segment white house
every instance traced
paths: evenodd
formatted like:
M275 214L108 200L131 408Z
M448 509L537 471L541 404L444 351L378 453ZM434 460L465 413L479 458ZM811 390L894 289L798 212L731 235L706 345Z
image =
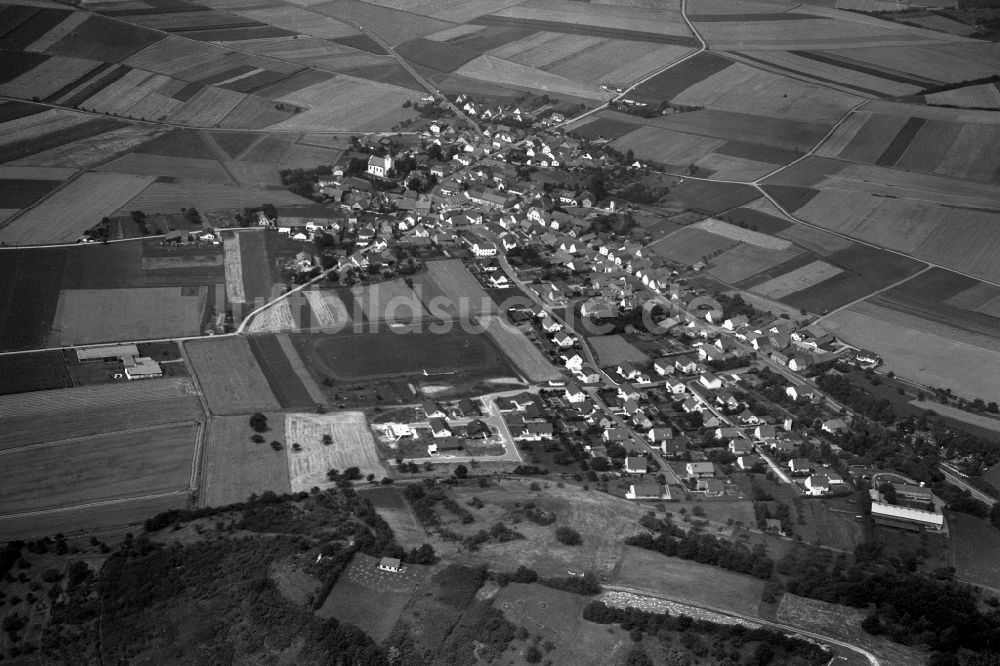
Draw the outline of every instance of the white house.
M716 389L721 388L722 382L720 378L711 373L706 372L701 374L698 381L707 389Z
M558 332L553 336L553 340L559 347L564 348L568 348L573 346L576 340L570 335L564 332Z
M392 158L388 156L384 157L380 157L372 155L369 159L367 169L367 173L381 178L385 178L387 174L393 167L393 162Z
M570 355L563 355L562 358L567 369L573 372L578 372L583 367L585 360L579 353L574 353Z
M570 403L579 403L584 402L587 398L587 394L576 384L570 381L566 386L564 395Z
M805 486L809 495L818 496L829 493L830 489L830 483L828 478L824 475L812 475L806 479Z
M395 573L401 571L401 560L397 558L382 557L378 565L378 569L384 571Z
M496 244L490 241L478 240L471 244L471 250L476 257L491 257L496 256L498 250Z

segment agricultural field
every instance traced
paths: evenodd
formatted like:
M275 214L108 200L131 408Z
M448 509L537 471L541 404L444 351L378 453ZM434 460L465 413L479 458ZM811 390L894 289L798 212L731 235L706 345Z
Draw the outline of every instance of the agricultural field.
M68 371L63 352L54 350L21 354L0 356L0 395L73 387L73 381Z
M29 249L3 249L0 262L0 349L7 351L13 350L37 348L46 346L55 314L66 261L66 250L62 248Z
M90 172L86 172L52 194L37 206L0 228L0 239L9 245L39 244L76 241L83 231L93 226L103 217L111 214L122 207L154 181L150 177Z
M265 309L258 312L254 315L249 324L244 330L248 333L275 333L283 331L294 331L299 330L299 323L293 316L289 298L284 298L269 305Z
M960 88L943 92L925 95L926 102L931 105L971 108L976 109L1000 109L1000 91L995 83L987 83Z
M478 318L478 323L483 326L485 332L501 350L519 372L531 382L540 382L555 379L560 376L560 372L541 352L535 344L531 342L523 332L509 324L501 318L495 315L485 315Z
M597 85L577 82L560 75L487 55L482 55L467 63L455 71L457 75L480 81L533 91L542 91L548 94L566 95L587 100L608 100L615 94L602 89Z
M130 382L95 385L0 396L0 413L6 418L43 416L57 411L92 410L107 407L170 400L198 395L189 378L173 377Z
M531 26L535 28L573 32L576 27L582 33L594 32L611 37L628 36L666 43L691 44L690 32L676 9L649 8L608 4L590 4L584 7L567 0L531 0L492 13L487 17L479 17L476 23Z
M197 427L192 424L158 426L118 433L103 433L95 437L81 438L40 447L9 449L0 454L4 463L0 468L0 505L5 515L67 507L94 502L165 493L186 493L189 486Z
M719 255L738 245L738 241L695 227L685 227L658 240L650 245L649 249L652 253L679 263L691 265L711 257Z
M272 126L279 130L324 131L336 130L349 131L385 129L415 115L412 110L402 108L403 103L414 100L415 94L412 90L391 85L340 76L330 79L284 95L278 101L305 107L306 110Z
M821 260L816 260L804 266L789 271L781 275L756 285L751 288L754 292L773 299L779 300L791 294L817 285L840 274L843 271L839 268Z
M426 312L417 293L403 282L402 278L385 282L380 282L365 286L352 287L351 291L355 307L360 303L365 319L370 322L408 324L423 318Z
M502 611L508 620L554 644L555 648L549 655L557 663L601 666L624 663L633 643L627 632L616 625L600 625L582 619L584 606L589 602L589 598L534 584L512 583L500 589L493 601L494 607Z
M358 467L364 477L373 473L378 480L387 475L387 471L380 462L374 438L363 412L340 412L333 414L285 414L285 440L288 444L286 451L292 492L298 492L315 487L324 487L331 484L327 477L327 471L333 468L342 471L351 467ZM326 446L323 441L324 435L331 435L332 443Z
M650 359L646 354L619 335L591 336L587 340L602 367L616 366L622 363L648 363Z
M276 336L250 336L248 340L252 353L257 360L275 396L283 408L306 409L315 408L317 402L307 387L285 352L285 348Z
M309 308L313 316L311 324L319 327L340 330L349 325L352 321L344 303L334 291L326 290L307 289L302 292L309 303Z
M204 395L210 411L214 415L248 414L256 411L278 412L281 408L251 350L246 337L226 337L214 340L197 340L184 342L184 348Z
M53 330L48 342L50 346L190 336L199 334L200 326L206 307L207 289L190 287L153 287L137 289L64 289L60 294L52 326Z
M378 560L362 553L358 552L337 580L336 584L323 605L316 613L321 617L333 617L343 622L349 622L359 627L363 627L366 634L376 641L382 641L389 637L410 598L433 569L427 566L407 564L402 571L393 573L381 571L377 568Z
M735 247L726 251L710 260L707 272L720 281L729 284L737 283L792 260L801 254L802 250L793 246L782 249L774 249L746 243L741 243Z
M959 395L971 397L1000 395L1000 381L992 374L979 371L985 367L994 367L1000 360L996 340L970 334L960 329L896 311L885 307L862 303L824 318L820 321L824 328L849 344L863 348L878 350L887 370L892 370L899 375L928 386L949 388Z
M269 414L270 430L262 434L266 441L260 444L251 441L252 432L247 416L220 416L209 419L202 462L202 475L198 498L200 506L219 506L246 501L250 494L259 494L269 490L278 494L291 493L287 456L283 450L275 450L269 443L277 440L284 448L286 445L282 414Z
M425 371L430 374L487 373L504 372L506 363L485 335L468 333L455 326L446 326L438 332L385 329L374 332L327 335L295 334L291 336L304 361L310 369L320 377L330 377L350 381L421 374Z
M105 531L112 527L125 531L126 526L135 526L134 531L141 528L144 521L150 517L169 510L187 508L189 497L187 491L154 495L121 499L97 505L51 509L43 512L4 516L0 514L0 532L10 539L34 539L48 537L61 532L69 536L75 532L86 532Z

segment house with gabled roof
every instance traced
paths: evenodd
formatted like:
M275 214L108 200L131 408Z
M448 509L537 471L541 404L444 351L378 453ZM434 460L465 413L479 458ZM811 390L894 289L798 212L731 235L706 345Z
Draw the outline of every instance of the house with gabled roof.
M655 480L650 478L643 478L640 482L630 484L629 489L625 495L626 499L639 501L646 500L668 500L672 498L668 488Z
M628 456L625 460L625 464L624 469L626 473L639 474L647 474L648 464L646 457L636 456Z

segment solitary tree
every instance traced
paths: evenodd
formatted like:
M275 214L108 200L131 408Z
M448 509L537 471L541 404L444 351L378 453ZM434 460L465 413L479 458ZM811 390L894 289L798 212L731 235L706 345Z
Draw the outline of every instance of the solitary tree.
M465 465L459 464L454 471L455 477L462 479L466 478L468 474L468 470Z
M251 428L256 432L260 433L268 430L268 419L266 415L258 412L253 414L250 418L249 423Z

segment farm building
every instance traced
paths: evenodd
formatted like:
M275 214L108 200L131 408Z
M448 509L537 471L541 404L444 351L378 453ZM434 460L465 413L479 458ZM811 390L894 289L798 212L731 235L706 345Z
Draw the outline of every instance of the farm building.
M395 573L401 571L401 562L399 558L384 557L379 561L378 568L380 570Z
M127 356L135 357L140 355L136 344L126 344L122 345L113 345L94 347L76 348L77 357L80 362L97 361L112 361Z
M128 380L137 380L161 377L163 373L161 366L155 361L148 357L123 357L124 373Z
M930 529L939 530L943 528L943 515L934 511L928 511L907 507L894 505L876 501L872 501L871 512L877 524L908 529L918 529L922 527Z

